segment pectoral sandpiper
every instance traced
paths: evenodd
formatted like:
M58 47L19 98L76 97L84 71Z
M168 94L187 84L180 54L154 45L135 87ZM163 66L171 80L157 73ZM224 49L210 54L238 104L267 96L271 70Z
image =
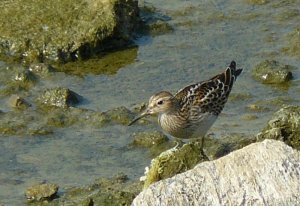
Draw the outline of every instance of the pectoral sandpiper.
M149 103L147 109L143 112L128 125L131 125L140 119L148 115L154 114L158 114L158 122L164 131L177 138L183 138L183 139L204 137L204 136L213 124L224 107L232 88L233 84L242 71L242 69L236 69L236 64L233 60L225 70L225 71L208 80L187 86L179 91L174 95L167 91L162 91L155 94L149 99Z

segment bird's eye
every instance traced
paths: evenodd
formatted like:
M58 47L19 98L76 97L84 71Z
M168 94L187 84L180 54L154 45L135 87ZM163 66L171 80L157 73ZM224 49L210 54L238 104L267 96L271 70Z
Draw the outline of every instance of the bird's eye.
M157 102L158 105L162 105L164 101L162 100L161 100Z

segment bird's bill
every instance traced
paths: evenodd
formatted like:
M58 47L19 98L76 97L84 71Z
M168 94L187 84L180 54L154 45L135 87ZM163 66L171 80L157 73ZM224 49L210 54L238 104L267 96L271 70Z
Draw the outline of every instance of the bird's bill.
M127 125L130 126L136 122L140 119L146 116L150 115L150 114L146 109L146 111L142 113L134 119Z

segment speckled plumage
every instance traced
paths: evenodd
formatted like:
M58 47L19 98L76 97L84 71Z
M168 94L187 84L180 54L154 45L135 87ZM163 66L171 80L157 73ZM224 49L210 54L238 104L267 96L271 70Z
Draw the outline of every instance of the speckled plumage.
M233 60L230 65L221 73L208 80L187 86L179 91L174 95L166 91L162 91L154 95L150 98L148 106L145 112L131 122L130 125L139 119L147 115L154 114L159 114L158 121L161 127L167 132L173 136L179 138L195 138L204 136L208 130L213 124L224 107L232 88L233 84L237 77L242 71L242 69L236 69L236 64Z

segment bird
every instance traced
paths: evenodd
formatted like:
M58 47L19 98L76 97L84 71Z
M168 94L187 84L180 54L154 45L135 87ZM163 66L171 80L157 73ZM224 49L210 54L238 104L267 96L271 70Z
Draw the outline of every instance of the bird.
M209 79L208 80L189 85L181 89L173 95L170 91L161 91L150 97L147 108L138 116L129 123L129 126L133 124L140 119L149 115L158 114L158 123L165 132L176 138L183 139L190 139L199 138L204 137L223 109L231 91L234 83L237 78L242 72L243 68L236 69L236 62L232 60L230 64L224 71Z

